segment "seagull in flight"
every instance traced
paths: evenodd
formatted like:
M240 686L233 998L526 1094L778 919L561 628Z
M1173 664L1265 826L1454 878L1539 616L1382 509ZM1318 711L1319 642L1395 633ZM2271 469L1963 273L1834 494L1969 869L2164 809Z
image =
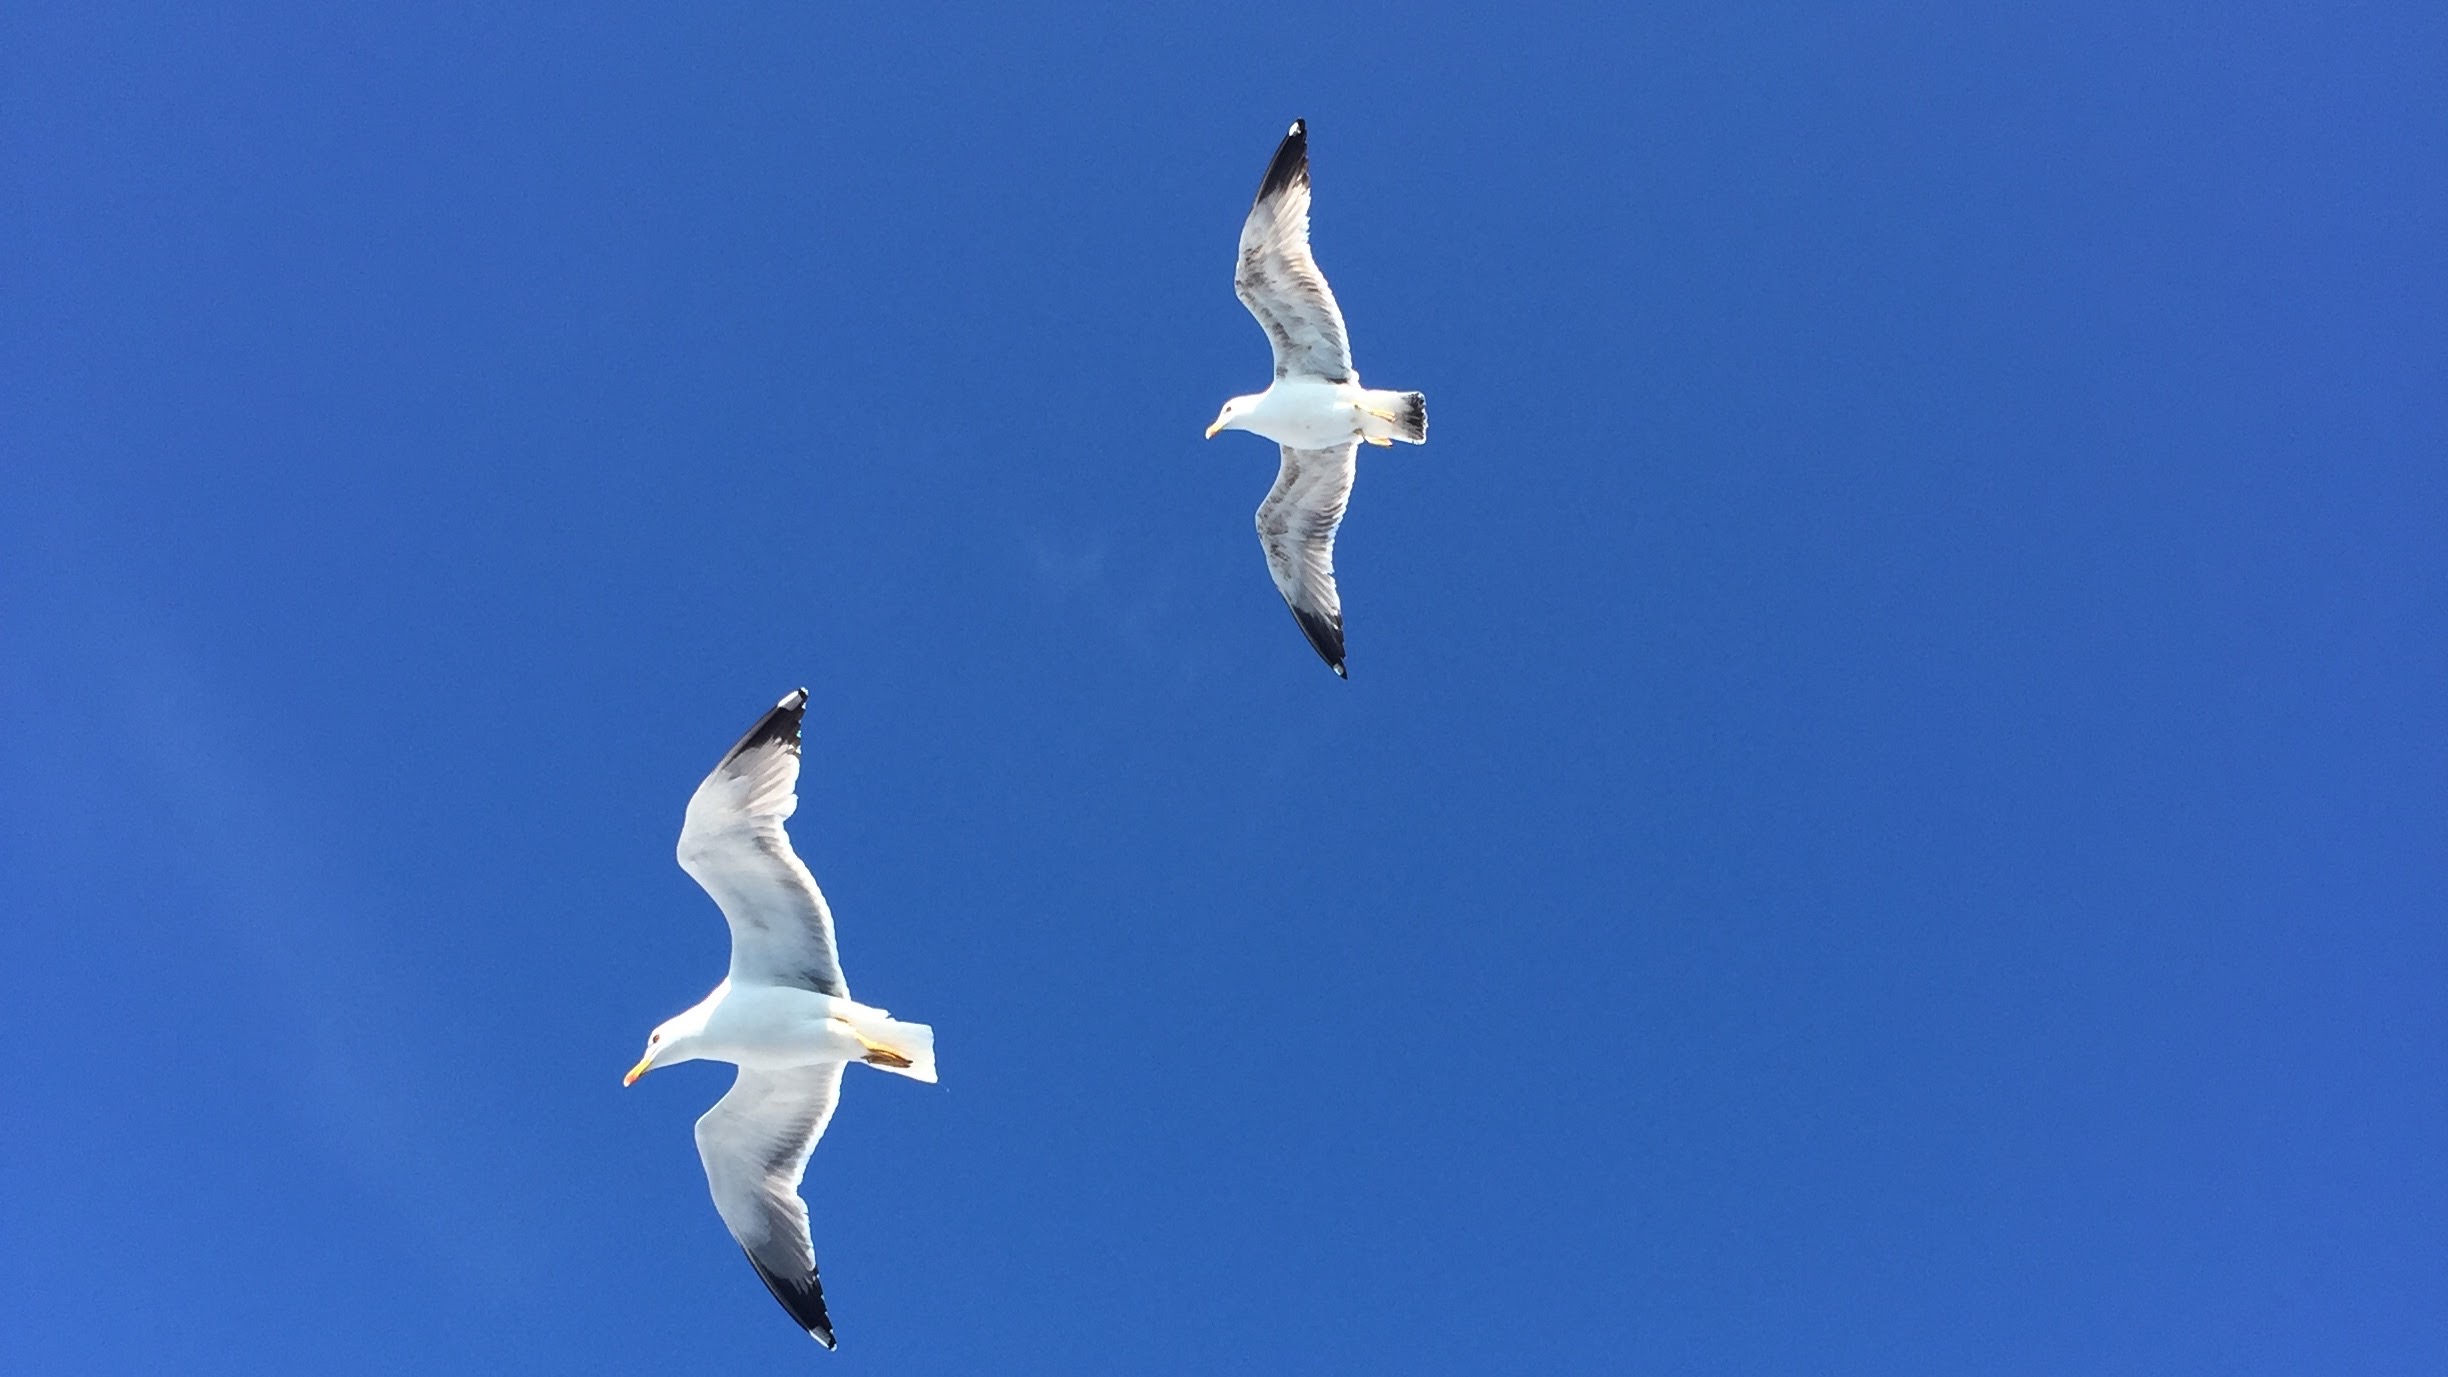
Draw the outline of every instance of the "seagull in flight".
M1345 676L1343 623L1332 563L1333 541L1354 482L1358 444L1425 443L1427 426L1424 394L1364 388L1353 365L1343 316L1309 246L1310 182L1305 121L1295 119L1269 165L1241 233L1234 289L1268 335L1274 351L1274 381L1263 393L1232 397L1206 432L1209 438L1224 430L1248 430L1281 445L1281 465L1275 484L1256 513L1256 525L1274 582L1312 646L1338 676Z
M717 1211L767 1287L795 1322L828 1350L836 1345L817 1273L807 1209L797 1191L810 1156L833 1113L846 1064L855 1061L932 1084L937 1078L931 1026L900 1021L850 998L837 956L829 908L810 873L794 852L783 824L795 811L806 689L788 694L727 752L689 800L678 848L678 862L719 905L733 935L729 973L702 1002L656 1027L624 1086L660 1066L701 1059L731 1062L739 1068L731 1089L695 1125L696 1142Z

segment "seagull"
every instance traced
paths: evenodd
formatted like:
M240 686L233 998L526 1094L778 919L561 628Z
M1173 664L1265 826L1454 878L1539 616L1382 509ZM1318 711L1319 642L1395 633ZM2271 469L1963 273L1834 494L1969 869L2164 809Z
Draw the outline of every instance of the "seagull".
M937 1080L932 1027L891 1019L885 1010L852 1001L837 958L829 908L807 868L795 854L783 825L795 810L806 688L788 694L727 752L690 798L677 851L679 864L719 904L732 932L730 972L701 1003L657 1026L624 1085L661 1066L701 1059L731 1062L739 1068L731 1089L695 1125L695 1138L717 1211L763 1281L794 1321L828 1350L836 1346L817 1273L805 1203L797 1193L809 1156L832 1116L845 1066L854 1060L931 1084Z
M1246 429L1281 445L1281 465L1276 482L1255 515L1257 528L1274 582L1312 646L1338 676L1346 677L1342 615L1332 567L1333 541L1354 482L1358 444L1425 443L1427 422L1424 394L1363 388L1352 361L1342 313L1309 248L1310 185L1304 120L1295 119L1269 165L1240 236L1235 293L1271 338L1275 379L1266 392L1230 398L1205 434Z

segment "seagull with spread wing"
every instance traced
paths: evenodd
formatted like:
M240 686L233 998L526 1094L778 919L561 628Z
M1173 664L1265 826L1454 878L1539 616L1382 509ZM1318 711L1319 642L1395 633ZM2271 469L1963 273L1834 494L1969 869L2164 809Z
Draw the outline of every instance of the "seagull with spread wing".
M1235 292L1271 338L1275 379L1266 392L1229 399L1206 435L1237 428L1258 434L1281 445L1281 465L1276 482L1256 514L1257 528L1274 582L1312 645L1334 672L1345 677L1343 624L1332 564L1333 541L1354 482L1358 444L1425 443L1426 413L1424 394L1364 388L1353 365L1342 313L1310 250L1308 216L1311 194L1304 121L1296 119L1273 157L1241 233Z
M678 847L678 862L720 906L732 932L730 972L702 1002L656 1027L625 1086L657 1067L704 1058L738 1066L732 1089L695 1124L696 1142L718 1212L775 1298L799 1325L828 1349L836 1344L817 1274L807 1210L797 1191L810 1155L832 1116L846 1064L857 1061L932 1084L937 1079L932 1029L851 1000L836 954L831 917L824 897L793 849L783 824L795 811L806 689L788 695L731 748L690 798Z

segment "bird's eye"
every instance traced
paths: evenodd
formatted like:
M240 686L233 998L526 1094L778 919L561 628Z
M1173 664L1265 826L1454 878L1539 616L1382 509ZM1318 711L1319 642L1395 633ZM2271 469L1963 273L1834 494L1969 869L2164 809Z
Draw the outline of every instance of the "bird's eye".
M650 1045L659 1044L660 1038L660 1034L656 1033L650 1036Z

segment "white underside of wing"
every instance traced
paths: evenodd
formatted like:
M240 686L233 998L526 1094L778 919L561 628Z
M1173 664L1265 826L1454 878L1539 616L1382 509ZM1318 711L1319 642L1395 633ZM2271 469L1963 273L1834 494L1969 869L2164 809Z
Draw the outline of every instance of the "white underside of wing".
M849 993L839 967L829 909L813 877L793 849L784 824L796 809L795 785L800 766L798 727L806 696L803 689L784 699L701 783L689 803L677 851L678 862L718 904L730 926L733 942L730 978L737 984L791 984L834 995Z
M1236 293L1268 335L1275 354L1275 376L1314 376L1338 381L1351 379L1353 372L1344 321L1337 302L1312 253L1309 241L1310 190L1304 127L1296 124L1278 151L1244 225L1240 240L1235 279Z
M740 1070L731 1090L697 1121L695 1136L713 1200L722 1219L776 1297L801 1325L830 1346L832 1333L823 1302L806 1205L798 1193L808 1160L836 1108L844 1065L833 1063L782 1071Z
M1355 480L1357 441L1326 449L1282 448L1278 479L1256 513L1257 529L1273 580L1314 647L1340 673L1343 660L1343 637L1339 595L1333 571L1333 544Z

